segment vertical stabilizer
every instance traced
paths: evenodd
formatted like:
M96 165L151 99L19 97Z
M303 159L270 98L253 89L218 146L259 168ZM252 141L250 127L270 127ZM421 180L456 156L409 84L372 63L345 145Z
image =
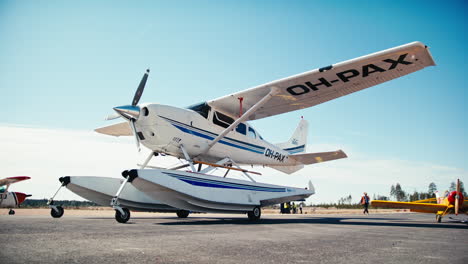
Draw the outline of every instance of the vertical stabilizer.
M301 120L292 136L287 142L277 144L275 145L287 151L291 154L294 154L301 153L305 152L305 147L307 143L308 127L308 123L306 120L302 119Z
M313 192L314 195L315 193L315 188L311 181L309 180L308 186L309 184L309 190Z

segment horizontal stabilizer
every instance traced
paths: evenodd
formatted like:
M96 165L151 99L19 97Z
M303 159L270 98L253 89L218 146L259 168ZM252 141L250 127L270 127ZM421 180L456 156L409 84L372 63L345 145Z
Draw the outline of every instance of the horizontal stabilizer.
M96 132L103 134L114 136L132 136L133 134L132 130L130 127L128 122L122 122L116 124L99 128L95 129Z
M338 150L338 151L327 152L315 153L297 154L291 155L289 157L303 164L308 165L322 162L334 160L338 159L347 158L347 156L342 150Z

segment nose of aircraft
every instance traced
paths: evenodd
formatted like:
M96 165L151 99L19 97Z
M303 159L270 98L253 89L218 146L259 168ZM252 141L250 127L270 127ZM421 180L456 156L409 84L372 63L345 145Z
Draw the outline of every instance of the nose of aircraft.
M16 197L18 202L18 206L19 205L25 201L26 197L28 197L32 195L28 195L24 193L19 192L15 192Z
M126 105L124 106L120 106L112 108L120 115L125 118L130 120L132 119L137 120L140 114L140 108L137 106L130 105Z

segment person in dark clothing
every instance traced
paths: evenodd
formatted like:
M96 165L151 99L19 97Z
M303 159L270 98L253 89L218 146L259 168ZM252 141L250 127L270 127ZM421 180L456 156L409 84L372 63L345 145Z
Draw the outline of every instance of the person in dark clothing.
M364 208L363 214L364 213L365 215L366 213L369 214L368 208L370 200L370 198L365 191L364 194L361 198L360 204L362 204Z

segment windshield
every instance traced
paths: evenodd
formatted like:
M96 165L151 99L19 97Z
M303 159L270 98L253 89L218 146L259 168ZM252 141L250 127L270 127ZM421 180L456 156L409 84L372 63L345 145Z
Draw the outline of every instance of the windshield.
M208 116L208 114L211 108L206 102L201 103L197 104L188 107L188 109L190 109L198 113L204 117L207 118Z

